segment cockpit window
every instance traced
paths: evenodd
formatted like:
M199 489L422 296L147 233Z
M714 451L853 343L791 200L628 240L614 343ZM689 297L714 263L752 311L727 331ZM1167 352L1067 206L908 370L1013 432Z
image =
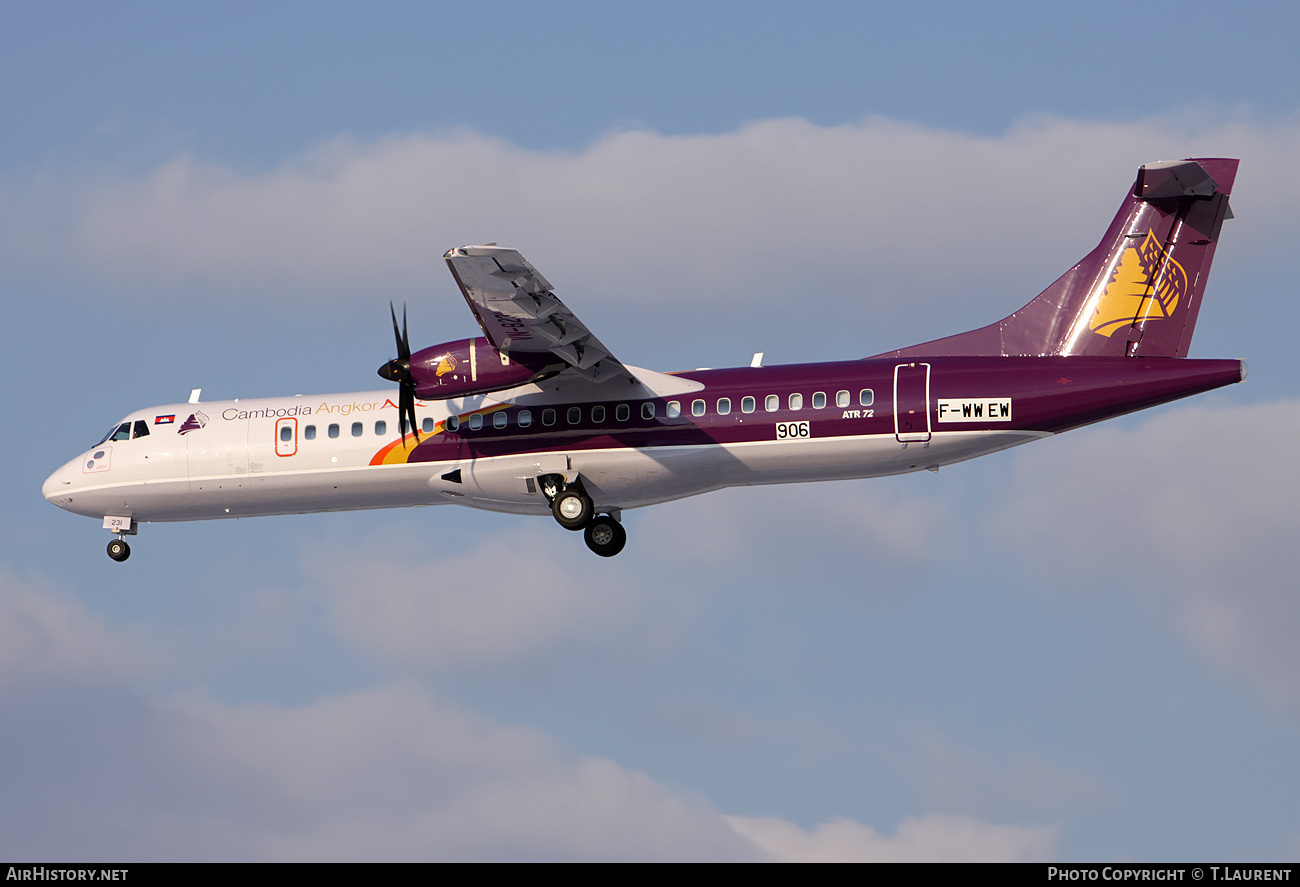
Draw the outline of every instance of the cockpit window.
M118 426L112 433L108 439L115 441L120 441L129 440L131 436L131 426L129 421Z
M134 422L133 435L134 438L138 438L149 435L150 431L146 422L142 420L138 420Z

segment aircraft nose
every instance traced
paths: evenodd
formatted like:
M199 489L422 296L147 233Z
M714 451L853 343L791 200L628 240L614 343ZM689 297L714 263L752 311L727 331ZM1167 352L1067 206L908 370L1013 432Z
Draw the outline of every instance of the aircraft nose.
M49 476L44 482L42 488L42 493L46 499L55 504L63 507L61 500L67 500L70 485L67 479L69 466L65 464Z

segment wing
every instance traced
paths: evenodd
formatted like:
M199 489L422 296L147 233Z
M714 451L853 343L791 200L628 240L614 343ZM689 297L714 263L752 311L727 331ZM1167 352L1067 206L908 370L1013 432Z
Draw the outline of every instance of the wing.
M635 376L606 349L603 345L554 294L550 283L516 250L487 245L453 248L444 257L486 337L500 352L552 353L569 365L564 375L575 374L590 381L603 382L616 378L635 382Z

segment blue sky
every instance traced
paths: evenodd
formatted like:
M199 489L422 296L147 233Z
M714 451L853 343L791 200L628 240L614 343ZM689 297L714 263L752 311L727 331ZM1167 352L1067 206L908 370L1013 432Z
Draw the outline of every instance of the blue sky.
M1300 848L1294 749L1300 728L1292 547L1300 523L1291 257L1300 184L1292 12L1259 5L1046 6L670 5L628 14L601 4L494 4L489 11L425 4L69 5L12 10L0 40L0 294L6 313L5 553L0 560L0 750L6 763L0 856L59 859L1292 859ZM862 356L984 324L1020 306L1096 244L1139 163L1198 154L1243 160L1192 354L1248 360L1247 384L939 472L884 480L729 491L627 514L628 550L603 562L549 521L442 508L143 527L124 566L105 558L106 532L39 499L40 482L123 413L204 388L206 398L374 389L391 348L386 301L408 302L413 341L431 345L475 331L440 256L451 245L495 240L521 249L622 360L662 370L742 364L761 349L769 364Z

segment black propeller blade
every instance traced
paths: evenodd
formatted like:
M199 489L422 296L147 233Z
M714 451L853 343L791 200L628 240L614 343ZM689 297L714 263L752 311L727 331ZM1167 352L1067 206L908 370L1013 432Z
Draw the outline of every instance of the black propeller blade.
M390 300L390 311L392 318L398 356L388 362L377 371L382 378L398 383L400 387L399 404L399 429L404 440L407 432L408 422L418 444L419 434L415 412L415 387L410 368L410 359L411 353L407 331L406 309L404 305L402 326L399 332L394 306Z

